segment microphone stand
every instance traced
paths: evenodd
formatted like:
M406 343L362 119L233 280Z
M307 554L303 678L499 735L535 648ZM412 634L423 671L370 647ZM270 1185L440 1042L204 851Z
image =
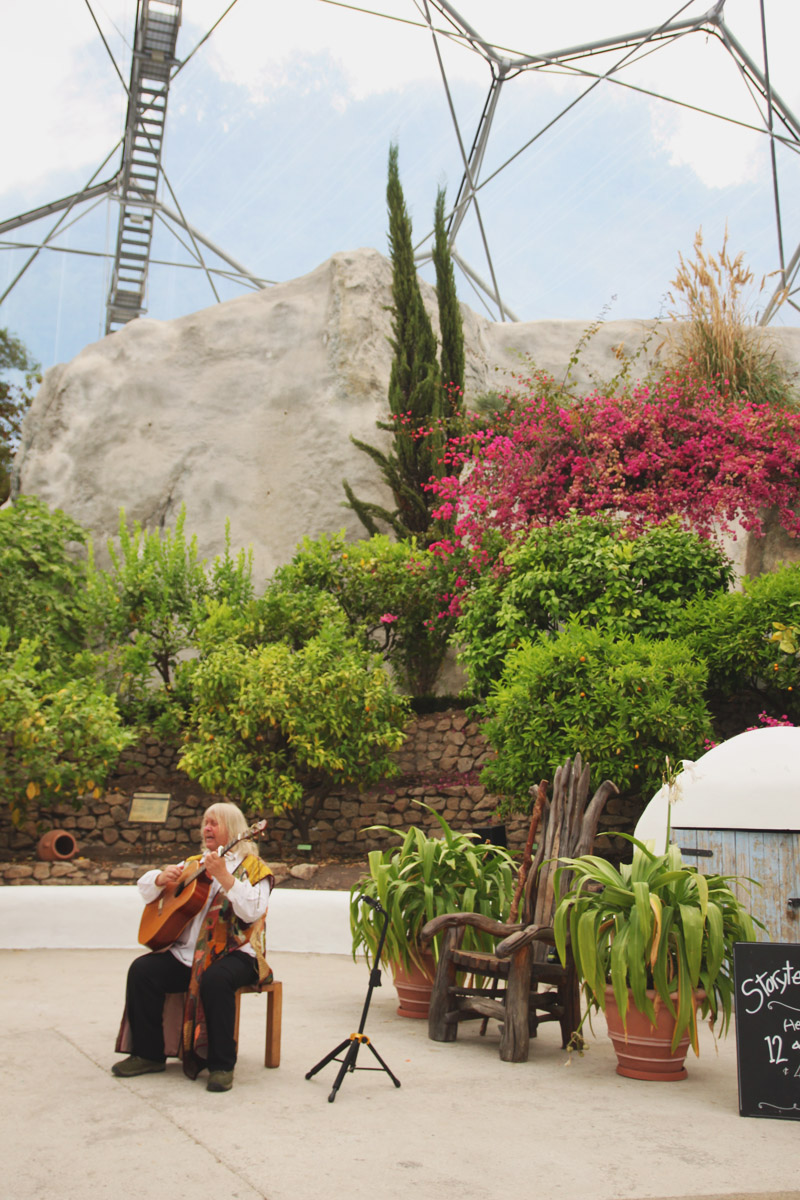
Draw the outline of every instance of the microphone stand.
M376 965L371 969L368 989L362 1012L358 1030L340 1043L305 1075L306 1080L310 1079L331 1061L338 1061L341 1065L328 1098L329 1103L335 1102L336 1095L347 1072L358 1070L382 1070L386 1072L396 1087L400 1088L401 1084L377 1051L369 1038L363 1032L374 987L381 986L381 969ZM377 965L380 961L388 926L388 914L379 901L363 895L358 898L383 915L383 924L374 961ZM366 1044L379 1063L381 1067L357 1067L356 1062L361 1044ZM343 1059L336 1058L347 1046L347 1053Z

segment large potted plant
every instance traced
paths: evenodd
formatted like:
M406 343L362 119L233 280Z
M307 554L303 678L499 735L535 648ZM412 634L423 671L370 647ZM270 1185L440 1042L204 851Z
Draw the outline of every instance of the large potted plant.
M730 877L701 874L695 867L683 864L679 848L673 844L660 856L635 838L617 833L633 843L632 861L615 869L608 861L593 855L563 860L558 872L572 872L571 886L558 905L554 921L556 947L563 963L569 938L576 968L590 1008L603 1009L618 1059L617 1073L639 1079L677 1080L687 1077L684 1063L689 1043L698 1055L697 1010L726 1033L730 1020L733 990L733 945L738 941L755 941L754 922L730 887Z
M421 804L435 819L440 829L432 834L415 825L403 832L381 825L370 827L402 838L401 845L368 853L368 872L350 891L350 918L354 959L360 951L374 965L386 913L386 935L380 960L391 968L400 1001L399 1015L427 1018L430 993L439 949L435 939L430 952L422 952L419 933L424 925L438 915L459 911L479 913L499 921L507 916L513 896L516 876L515 863L505 848L480 842L476 833L454 831L443 817L428 805ZM465 948L491 949L494 944L478 931L470 928L465 935ZM379 902L382 913L361 898Z

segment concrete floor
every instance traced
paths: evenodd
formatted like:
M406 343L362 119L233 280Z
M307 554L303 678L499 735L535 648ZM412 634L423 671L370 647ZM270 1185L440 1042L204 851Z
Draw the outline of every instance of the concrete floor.
M555 1026L542 1028L528 1063L511 1065L498 1060L496 1031L482 1038L473 1024L450 1046L429 1042L425 1023L397 1017L395 992L387 976L373 996L365 1031L403 1086L397 1090L365 1046L357 1065L378 1068L346 1075L334 1104L327 1101L340 1064L330 1063L309 1082L305 1074L358 1026L369 979L367 968L343 954L273 950L270 960L284 985L283 1058L277 1071L263 1068L265 997L243 1000L239 1061L233 1091L219 1095L206 1093L204 1074L192 1084L172 1062L165 1073L122 1082L110 1075L127 965L138 951L132 948L58 948L0 949L0 1027L3 1031L2 1130L5 1194L14 1200L104 1200L132 1193L184 1200L218 1196L231 1200L303 1200L320 1195L353 1200L415 1196L422 1200L487 1200L530 1195L550 1200L632 1200L637 1197L800 1198L800 1126L794 1121L749 1119L738 1116L735 1037L716 1045L707 1029L702 1030L700 1058L688 1057L689 1079L675 1084L643 1083L618 1077L601 1017L585 1055L567 1057ZM28 945L48 940L41 926L46 907L58 905L62 942L70 908L86 904L74 894L94 889L0 889L0 916L19 915L31 899ZM283 912L283 934L292 932L293 901ZM54 893L35 910L32 893ZM327 902L343 912L347 897Z

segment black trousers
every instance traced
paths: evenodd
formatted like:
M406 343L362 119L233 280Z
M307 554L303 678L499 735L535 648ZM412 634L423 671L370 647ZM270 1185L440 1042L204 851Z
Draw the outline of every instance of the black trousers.
M129 968L126 991L127 1014L132 1034L132 1054L154 1061L165 1062L162 1016L165 996L170 993L182 993L188 990L191 970L167 951L146 954L136 959ZM241 951L235 951L219 958L205 970L201 979L200 990L208 1034L208 1071L233 1070L236 1060L236 1044L234 1040L235 1012L235 992L241 987L252 985L257 977L257 965L253 956Z

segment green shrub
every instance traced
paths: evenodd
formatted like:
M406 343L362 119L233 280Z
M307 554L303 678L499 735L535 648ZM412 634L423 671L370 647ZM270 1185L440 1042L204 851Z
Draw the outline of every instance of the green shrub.
M776 626L797 623L800 612L800 563L782 565L775 572L742 580L742 591L697 599L675 618L675 630L708 665L710 689L720 694L751 693L763 705L800 717L800 659L787 647L782 650L779 638L775 641Z
M36 642L25 640L13 647L8 629L0 625L0 798L9 805L12 821L18 825L23 821L29 802L42 806L67 802L80 809L88 794L99 797L102 783L123 749L137 737L134 731L122 729L114 700L91 678L68 679L41 666Z
M186 747L179 766L204 787L236 798L247 811L287 811L304 840L308 840L310 821L333 787L356 783L368 787L396 769L389 754L403 743L407 708L394 689L377 655L368 653L338 625L328 625L296 651L284 640L249 648L229 639L198 662L191 673L192 707Z
M345 615L337 601L329 594L316 588L273 581L263 595L242 606L233 607L225 600L205 599L205 618L197 625L196 644L201 655L206 655L226 641L230 640L251 648L274 642L283 642L297 651L326 627L338 625L346 635L351 632Z
M543 777L551 778L560 763L579 752L592 766L593 787L608 777L621 790L649 799L660 785L664 758L695 757L712 730L704 698L706 668L685 643L674 640L651 641L641 637L617 639L603 631L574 624L550 640L545 636L523 643L510 653L501 679L484 703L488 720L483 730L498 756L483 769L481 780L493 791L505 797L504 809L518 812L530 806L529 789Z
M66 661L83 647L88 617L84 547L88 536L85 529L59 509L51 510L35 496L22 495L0 512L0 623L9 630L9 646L16 647L25 639L36 639L41 666L51 666Z
M330 593L346 617L352 635L360 638L366 647L379 649L393 670L399 684L413 696L432 694L453 627L452 619L439 613L446 607L455 574L450 564L428 550L420 549L413 539L396 543L383 534L349 544L343 529L336 533L303 540L291 562L277 570L274 585L292 594L311 588Z
M462 646L461 656L474 689L482 693L500 676L507 653L536 630L552 634L573 618L620 636L667 637L673 630L675 618L692 598L727 590L732 577L731 565L720 549L672 520L653 527L640 536L630 536L611 518L574 516L555 525L533 530L504 554L495 572L487 572L467 599L455 633Z
M137 520L129 530L124 511L119 516L118 547L109 539L110 569L97 569L90 554L88 582L94 637L98 646L97 669L108 689L114 691L127 720L156 728L162 734L175 733L181 727L187 695L185 680L181 679L185 656L196 651L198 627L207 617L207 601L227 601L233 609L242 610L252 598L252 552L239 551L235 558L231 555L229 523L225 530L225 552L208 564L199 555L196 536L187 539L184 529L186 512L182 505L173 529L145 530Z

